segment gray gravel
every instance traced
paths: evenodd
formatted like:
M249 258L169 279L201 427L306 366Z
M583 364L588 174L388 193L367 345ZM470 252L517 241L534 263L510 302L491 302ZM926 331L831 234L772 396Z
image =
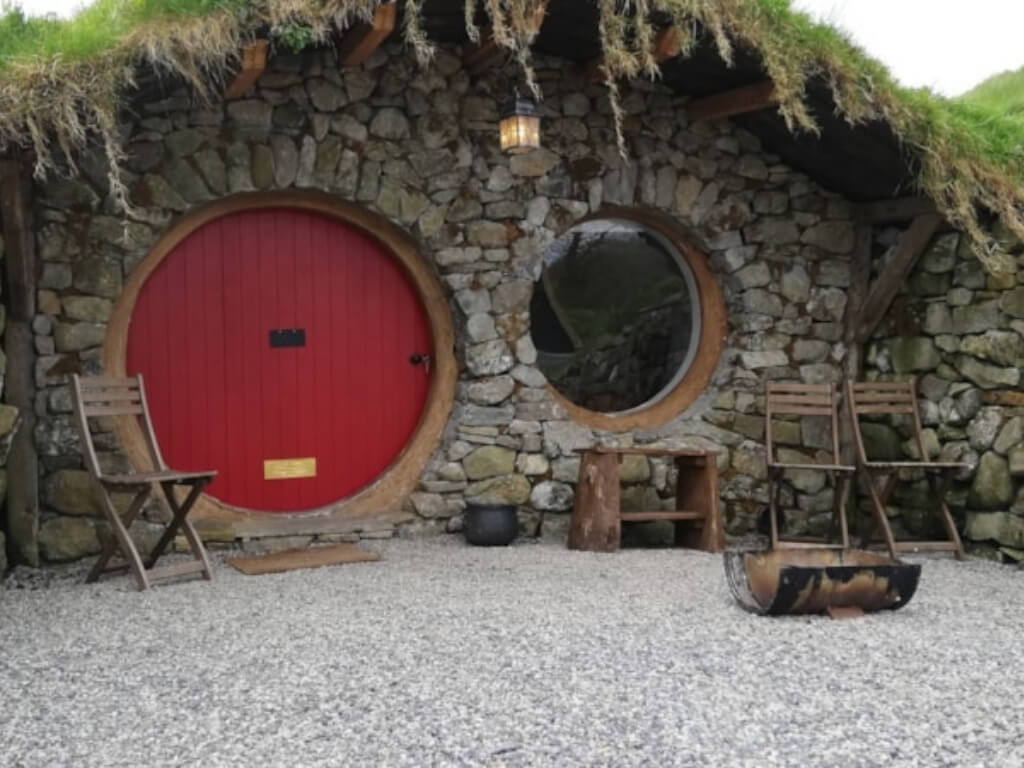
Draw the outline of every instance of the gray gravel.
M460 766L582 765L723 766L1024 765L1024 573L980 561L926 560L920 590L907 609L853 621L801 618L766 619L741 612L728 594L719 557L678 550L633 550L610 556L568 552L556 543L522 544L506 550L473 549L450 539L382 543L385 562L248 578L222 565L213 583L187 582L137 594L128 578L116 577L94 586L80 583L84 565L40 574L21 570L0 589L0 766L311 766L315 765Z

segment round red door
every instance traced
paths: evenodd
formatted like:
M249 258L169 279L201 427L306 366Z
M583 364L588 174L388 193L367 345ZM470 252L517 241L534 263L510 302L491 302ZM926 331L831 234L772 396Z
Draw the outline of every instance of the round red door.
M183 239L145 281L134 307L128 336L127 372L143 374L157 438L167 464L184 470L217 469L219 474L207 492L227 504L248 509L285 512L317 508L347 497L373 481L399 455L416 430L426 400L429 381L430 336L425 312L413 285L387 250L369 235L342 221L294 208L242 211L208 222Z

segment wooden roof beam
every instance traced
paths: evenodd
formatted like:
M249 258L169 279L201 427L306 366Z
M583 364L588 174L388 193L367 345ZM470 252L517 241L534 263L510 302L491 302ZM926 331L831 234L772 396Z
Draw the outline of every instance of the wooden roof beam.
M242 97L256 82L264 70L266 65L268 45L268 41L263 39L250 42L243 46L241 58L241 68L233 80L227 87L224 93L224 99L229 100Z
M770 108L778 105L779 101L773 81L767 80L693 100L686 106L687 115L692 122L721 119Z
M913 267L943 223L943 217L936 213L918 215L902 236L892 256L872 286L863 306L861 325L856 339L863 344L868 340L882 321Z
M481 33L481 37L479 42L468 47L464 54L463 59L464 66L471 75L479 75L498 61L505 52L493 37L493 31L489 28ZM536 35L542 27L547 10L547 2L540 2L534 9L530 19L530 27L532 34Z
M652 45L652 55L656 63L660 64L679 55L681 51L682 36L677 26L668 26L659 30ZM603 80L604 76L602 66L604 57L598 57L589 61L586 66L587 78L593 81Z
M344 34L337 48L337 53L340 67L354 67L363 64L369 57L395 30L397 19L397 3L391 2L377 6L371 22L359 22L351 26Z

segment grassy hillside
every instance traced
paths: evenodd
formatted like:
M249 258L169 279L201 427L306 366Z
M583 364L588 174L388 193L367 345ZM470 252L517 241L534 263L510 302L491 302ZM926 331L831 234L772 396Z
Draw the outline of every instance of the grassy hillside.
M994 76L986 80L959 98L964 102L1001 111L1007 114L1024 116L1024 67L1018 70L1005 72Z

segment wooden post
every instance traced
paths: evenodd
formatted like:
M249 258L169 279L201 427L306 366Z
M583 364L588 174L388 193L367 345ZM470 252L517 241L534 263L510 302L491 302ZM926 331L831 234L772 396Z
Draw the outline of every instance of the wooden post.
M338 59L342 67L354 67L363 64L369 57L394 31L397 19L397 3L391 2L380 5L376 8L371 23L359 22L353 25L345 34L337 48Z
M5 401L19 409L21 424L13 439L7 463L8 483L6 505L7 530L17 559L34 566L39 564L38 541L38 460L34 440L35 414L34 408L35 390L34 372L36 355L31 325L36 308L36 276L35 245L31 214L31 178L21 156L0 158L0 211L6 248L4 263L6 275L8 317L4 339L7 362Z
M620 456L614 453L601 453L587 450L582 457L568 540L568 548L578 550L604 552L615 552L619 549L621 529L620 512L619 466Z
M726 118L770 108L778 105L779 101L773 81L767 80L693 100L685 106L688 118L693 122Z
M256 82L265 69L269 44L267 40L255 40L244 45L241 56L241 67L235 78L225 90L224 96L225 100L237 99L245 95Z

